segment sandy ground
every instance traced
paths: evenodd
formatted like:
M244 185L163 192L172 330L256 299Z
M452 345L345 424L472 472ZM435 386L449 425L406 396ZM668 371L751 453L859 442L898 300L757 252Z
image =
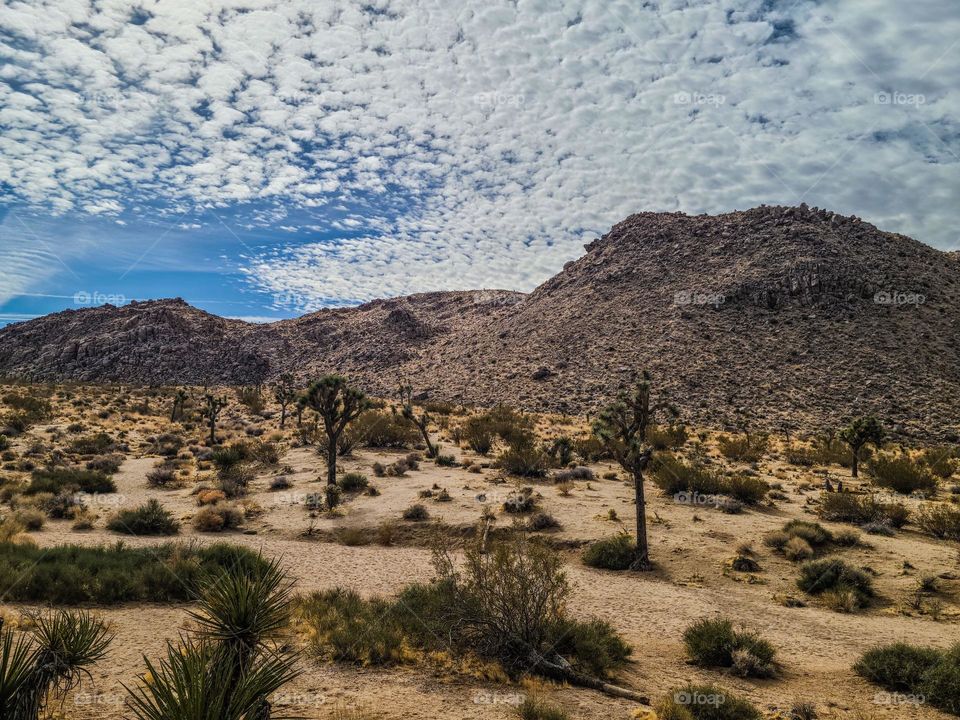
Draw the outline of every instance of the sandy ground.
M842 615L813 603L790 609L781 603L783 596L803 597L794 585L798 567L763 546L762 537L791 518L813 519L809 501L818 496L813 473L767 461L759 469L768 480L781 482L790 499L732 516L711 508L677 504L648 485L651 553L659 568L647 574L605 572L584 567L576 550L564 551L574 590L569 608L577 616L610 620L634 649L634 661L619 675L619 682L655 699L687 681L717 682L749 698L773 718L799 698L816 701L820 718L948 718L926 706L883 703L885 697L851 671L856 657L872 645L900 640L942 647L958 640L960 558L956 548L906 530L894 537L864 536L869 546L840 550L846 560L872 569L880 599L870 610ZM310 448L288 450L280 464L291 466L292 489L272 493L267 488L277 470L259 476L249 497L265 511L239 532L208 534L194 532L188 520L198 510L190 486L172 490L149 490L145 477L158 458L131 456L115 476L118 493L97 499L100 516L156 496L185 522L180 539L237 542L282 559L301 592L340 586L353 588L365 595L394 593L410 582L431 578L430 553L423 547L348 546L319 540L307 530L332 531L345 527L374 527L388 519L399 523L402 510L416 501L428 506L432 519L455 525L476 522L485 504L498 508L509 491L528 483L498 480L495 469L473 474L462 468L440 468L427 461L404 477L373 478L371 464L396 460L401 454L363 450L343 462L345 471L362 470L382 493L378 497L359 495L348 498L342 517L309 517L302 496L322 489L320 457ZM515 718L512 702L525 687L463 677L438 667L367 669L320 664L305 656L300 677L287 688L277 704L304 718L327 718L337 706L364 708L379 718ZM184 606L131 605L98 610L117 633L106 658L93 669L93 680L68 699L62 714L68 718L110 720L124 716L125 683L132 684L143 666L142 656L160 657L166 640L173 640L188 623ZM681 640L684 628L701 617L723 615L759 631L778 648L783 674L774 680L744 680L688 665ZM548 533L556 541L587 541L632 528L632 489L621 480L599 479L614 467L598 463L596 481L578 483L567 498L550 482L533 483L542 507L562 522L562 529ZM577 719L631 718L642 706L587 690L549 685L543 692ZM121 537L104 529L102 518L94 531L74 532L69 521L51 521L32 537L41 547L64 543L101 544L122 539L130 545L147 545L168 539ZM921 575L941 574L944 611L939 621L909 611L906 602ZM762 568L758 573L735 573L727 565L741 543L752 543ZM454 496L446 504L418 498L418 492L438 485ZM4 613L17 613L23 606L2 605ZM511 520L500 512L499 526Z

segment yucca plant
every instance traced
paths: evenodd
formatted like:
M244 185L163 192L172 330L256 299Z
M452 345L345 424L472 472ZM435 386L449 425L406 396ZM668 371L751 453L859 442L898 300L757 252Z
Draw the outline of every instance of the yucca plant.
M272 717L267 697L296 676L296 655L272 642L289 621L292 582L287 581L278 562L272 560L263 571L249 574L240 569L230 569L213 582L199 600L197 609L189 613L198 627L195 638L182 637L178 646L168 643L167 656L156 664L145 658L147 670L140 678L140 685L132 691L128 704L138 720L266 720Z
M17 633L0 625L0 720L34 720L53 702L79 685L84 677L90 677L88 668L103 657L112 638L103 622L87 613L78 611L59 611L49 616L36 618L36 625L30 633Z

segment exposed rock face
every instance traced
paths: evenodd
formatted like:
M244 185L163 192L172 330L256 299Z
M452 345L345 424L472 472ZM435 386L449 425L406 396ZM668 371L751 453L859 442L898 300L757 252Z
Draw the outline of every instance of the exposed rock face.
M349 375L370 391L391 394L402 380L428 396L487 404L502 401L533 409L583 412L595 409L646 367L689 422L725 423L739 407L754 413L758 423L818 430L856 414L876 413L906 432L946 435L957 428L960 399L960 266L954 253L943 253L904 236L885 233L858 219L804 207L764 207L716 216L655 213L634 214L588 245L586 254L528 295L503 291L430 293L368 303L356 308L326 310L293 320L258 326L219 318L172 300L64 312L0 329L0 372L34 377L164 383L242 383L289 370L302 379L335 370Z

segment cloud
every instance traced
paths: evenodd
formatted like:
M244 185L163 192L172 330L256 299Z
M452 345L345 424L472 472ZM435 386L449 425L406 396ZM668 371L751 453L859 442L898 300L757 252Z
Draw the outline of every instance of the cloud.
M252 207L244 230L281 230L292 237L267 251L247 252L240 260L250 284L302 309L424 290L482 287L532 288L581 252L580 245L632 212L643 210L726 211L766 203L823 205L945 248L956 247L960 95L954 80L960 70L960 18L944 3L745 0L680 0L653 4L621 0L522 0L518 2L383 0L363 5L307 0L236 2L144 2L136 12L121 3L9 3L0 9L0 49L9 61L0 73L0 182L9 200L55 211L120 215L126 212L178 212L181 207Z

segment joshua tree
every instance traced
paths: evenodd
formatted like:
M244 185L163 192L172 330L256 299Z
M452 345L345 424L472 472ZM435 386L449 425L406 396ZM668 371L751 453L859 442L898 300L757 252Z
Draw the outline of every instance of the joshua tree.
M15 631L4 628L0 618L0 720L37 720L55 698L60 698L80 684L84 677L90 677L89 667L103 657L112 638L101 620L79 611L58 611L49 617L39 617L31 633L17 636Z
M297 428L300 429L302 425L302 417L304 409L307 407L307 400L305 395L300 395L295 402L295 410L297 421Z
M206 405L204 409L204 414L208 419L210 433L209 442L210 446L216 445L216 422L219 415L222 410L228 403L227 396L222 396L218 397L211 393L207 393L204 397Z
M878 420L872 416L856 418L845 428L839 433L839 438L851 448L852 454L852 477L857 478L861 451L868 443L878 447L884 440L884 431Z
M293 376L288 373L284 373L275 384L273 390L275 399L281 405L281 411L280 428L284 428L287 412L287 406L297 400L298 395L294 383ZM298 427L299 425L299 415L298 413Z
M637 570L652 570L649 554L646 525L643 472L651 458L653 448L645 447L648 428L659 411L667 410L676 416L676 411L669 405L662 403L651 406L649 374L644 370L641 380L631 394L622 393L617 401L600 411L593 424L593 432L605 444L624 470L632 476L635 488L637 545L636 556L631 568Z
M323 422L327 440L327 485L336 484L336 462L338 441L348 425L370 406L363 392L348 385L346 378L338 375L329 375L310 384L305 395L305 404L318 413Z
M434 445L431 440L429 433L429 426L432 420L429 414L425 410L418 415L414 410L412 397L413 395L412 386L408 385L401 385L399 389L399 396L402 408L402 415L418 429L425 443L427 450L427 456L430 458L436 458L439 453L439 447Z
M296 676L296 655L272 642L288 623L291 607L291 584L285 580L278 564L274 561L261 571L252 574L235 567L215 581L200 599L198 610L190 613L198 628L195 638L182 638L178 646L168 643L166 657L155 664L145 658L147 670L128 702L136 718L145 720L269 720L272 710L266 698Z
M175 393L173 400L173 404L170 418L171 422L175 421L178 417L182 417L186 401L188 398L188 394L186 390L182 388L178 388Z

